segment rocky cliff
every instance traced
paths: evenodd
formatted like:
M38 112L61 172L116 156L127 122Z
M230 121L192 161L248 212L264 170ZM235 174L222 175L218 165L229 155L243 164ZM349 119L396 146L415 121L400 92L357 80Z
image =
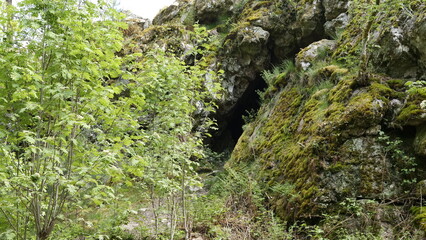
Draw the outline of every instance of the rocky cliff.
M426 3L422 0L390 0L373 2L360 0L272 0L268 1L246 0L183 0L162 10L153 21L153 26L140 28L134 25L127 31L127 52L144 52L153 46L161 47L181 56L188 65L195 60L185 53L196 46L209 45L206 67L223 72L224 97L218 103L217 119L220 128L209 141L214 150L234 149L225 167L233 170L247 165L257 170L250 175L261 183L268 200L264 203L283 219L289 222L305 221L310 224L320 224L329 231L329 236L338 239L338 229L361 231L372 228L384 239L400 239L399 233L414 219L419 226L426 225L422 204L426 175ZM198 41L190 37L196 23L208 29L205 41ZM241 116L251 111L249 122L244 123ZM283 191L277 191L281 186L292 186Z

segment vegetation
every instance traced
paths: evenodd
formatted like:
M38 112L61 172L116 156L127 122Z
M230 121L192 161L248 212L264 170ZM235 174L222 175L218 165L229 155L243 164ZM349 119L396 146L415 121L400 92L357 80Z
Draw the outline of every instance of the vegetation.
M309 45L324 34L323 22L329 16L322 2L308 0L270 1L240 0L232 5L230 1L216 2L218 8L212 9L186 0L162 12L157 25L140 27L135 18L129 27L124 15L114 8L114 0L23 0L16 7L8 0L0 3L0 240L162 239L423 239L426 230L424 163L426 140L426 83L424 79L424 61L421 49L409 50L417 59L416 78L398 78L386 72L387 59L379 68L374 61L384 58L386 43L381 42L391 30L412 21L416 24L424 19L425 3L421 0L354 0L347 11L350 23L337 40L322 40ZM245 112L242 136L234 136L233 129L226 129L223 139L239 137L234 149L216 153L209 148L209 142L218 140L211 135L218 127L212 116L218 116L220 127L236 125L225 120L247 99L255 96L249 90L259 94L262 107ZM262 80L266 83L266 90L254 90ZM195 24L203 16L207 27ZM408 45L421 41L421 35Z
M154 51L144 56L131 54L122 59L117 53L122 47L122 29L127 26L119 20L123 17L113 9L111 3L104 1L93 3L89 1L36 1L28 0L20 3L19 9L2 3L2 36L11 36L3 38L0 51L2 63L0 89L2 97L0 107L3 113L0 120L1 155L0 176L1 188L2 239L72 239L80 236L98 238L116 231L120 223L120 209L114 209L115 219L108 226L98 221L95 232L93 224L89 219L91 214L106 214L116 206L121 205L119 197L123 187L138 187L146 192L151 203L155 222L154 236L158 235L159 210L165 199L171 201L170 220L170 234L172 239L176 231L176 224L182 222L185 234L189 234L188 200L192 198L193 193L189 190L201 184L194 170L196 160L203 157L202 139L214 123L208 116L216 107L207 99L216 99L219 88L213 83L217 77L215 72L203 70L202 64L196 63L189 68L175 56L159 51ZM207 84L204 80L207 73L212 82ZM202 51L194 49L193 55L202 55ZM123 70L123 63L128 66Z

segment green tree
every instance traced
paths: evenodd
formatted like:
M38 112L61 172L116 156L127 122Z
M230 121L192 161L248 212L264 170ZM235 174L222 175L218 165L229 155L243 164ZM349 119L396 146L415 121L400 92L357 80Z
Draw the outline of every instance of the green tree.
M178 57L159 51L154 51L146 56L134 55L121 58L115 53L122 48L122 28L126 27L110 1L68 0L24 0L17 9L2 2L1 8L6 10L0 14L0 109L0 181L0 213L8 224L8 230L0 236L9 239L47 239L51 236L67 239L55 226L59 223L77 224L76 218L83 218L82 209L101 207L115 198L115 187L122 183L131 184L138 183L150 192L152 202L167 197L173 204L169 215L173 223L169 231L172 240L178 220L182 221L188 238L190 229L187 200L194 196L189 191L189 186L200 185L194 167L197 159L203 156L202 140L214 123L208 116L216 109L212 101L219 96L218 73L204 70L207 65L203 57L192 66L186 66ZM204 28L196 28L192 36L195 45L203 48L194 48L195 59L199 59L210 47L202 41L208 36ZM74 239L80 232L68 237ZM178 215L178 201L181 211Z
M129 113L130 101L121 99L113 100L123 87L105 84L108 79L119 76L121 60L114 54L121 49L121 29L124 25L118 21L119 15L112 9L107 1L92 2L79 0L24 0L16 11L12 9L0 15L1 35L14 37L3 38L0 48L0 135L0 181L2 185L0 192L0 209L10 226L7 236L16 239L26 239L35 237L39 240L48 239L57 223L67 218L67 212L76 207L91 204L100 205L114 196L113 189L106 184L105 174L120 175L117 165L124 155L117 143L122 145L129 128L137 127ZM11 14L17 17L11 18Z
M170 231L170 239L173 239L176 226L176 222L180 221L188 239L190 230L188 212L190 201L195 196L189 189L202 186L199 178L195 171L197 160L204 157L203 139L208 135L208 131L214 126L214 121L209 117L215 110L214 100L220 97L218 94L221 89L218 81L220 74L205 69L206 65L204 57L192 66L188 66L176 56L159 51L154 51L147 55L142 63L139 77L144 85L143 90L146 102L142 117L148 140L140 154L146 157L148 163L144 173L142 183L149 193L156 223L155 224L155 235L159 234L158 223L158 212L163 207L167 207L171 224ZM205 29L196 27L192 37L199 40L207 37ZM209 48L207 43L202 50L195 48L192 54L205 56ZM165 199L169 200L169 206L161 206ZM177 208L179 203L179 213Z

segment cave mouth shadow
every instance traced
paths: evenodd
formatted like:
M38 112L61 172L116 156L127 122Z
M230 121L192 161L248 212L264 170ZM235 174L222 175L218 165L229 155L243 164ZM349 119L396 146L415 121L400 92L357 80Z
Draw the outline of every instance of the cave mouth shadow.
M218 152L223 152L228 150L232 151L238 140L243 132L243 127L246 123L244 119L244 116L252 115L258 111L261 105L261 101L260 97L258 93L266 89L267 85L263 78L259 74L250 84L242 96L237 102L234 107L227 115L217 119L219 127L219 131L213 135L213 137L210 142L210 147L213 151Z

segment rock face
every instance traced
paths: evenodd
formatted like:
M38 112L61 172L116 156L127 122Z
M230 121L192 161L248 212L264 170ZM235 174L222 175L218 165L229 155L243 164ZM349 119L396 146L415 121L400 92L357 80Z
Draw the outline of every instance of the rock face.
M422 20L416 22L413 27L412 31L409 38L410 43L414 46L417 51L418 51L419 55L418 63L421 68L423 72L422 79L426 79L426 77L424 74L426 67L426 24L425 17L424 15Z
M156 16L155 16L153 20L153 24L158 25L171 21L177 17L181 12L181 7L180 9L178 5L171 5L166 8L162 9L160 13Z
M228 0L203 0L205 1L196 0L194 4L195 6L195 16L198 21L202 24L214 23L215 22L219 21L219 18L229 16L232 12L232 8L234 1Z
M363 29L367 13L355 15L353 9L358 6L346 0L331 0L263 1L197 0L193 1L182 1L162 11L154 20L154 25L144 30L134 41L139 42L140 51L144 51L154 44L167 48L172 47L190 65L192 60L185 58L185 51L199 43L190 40L191 24L197 22L205 24L215 47L207 66L213 70L223 70L224 98L220 101L217 116L222 137L213 141L238 141L226 166L231 169L243 164L256 164L261 170L254 176L269 189L285 184L294 186L291 196L265 190L270 198L270 205L280 217L291 221L323 219L324 214L333 214L340 211L340 204L350 198L362 205L369 199L377 205L383 202L401 201L413 197L411 182L426 179L422 165L426 157L426 32L425 3L419 0L411 1L413 12L396 14L390 24L381 27L379 22L368 34L368 53L369 85L360 87L356 85L363 39ZM256 98L255 91L267 87L264 101L253 122L246 125L241 136L231 133L235 121L247 109L247 100ZM294 68L288 66L266 84L261 77L262 72L280 64L285 58L296 64ZM380 220L388 210L384 209L376 216L386 238L391 239L391 234L387 229L395 220ZM417 164L419 170L414 173L410 170ZM331 36L339 39L330 40Z
M307 218L319 216L335 203L348 198L371 199L393 199L403 194L404 186L400 184L402 180L402 169L410 167L409 163L405 162L403 158L391 157L391 151L397 151L399 146L386 144L381 124L393 109L390 99L398 96L397 92L389 87L388 83L373 82L370 87L354 90L350 88L354 80L354 76L346 76L337 85L313 91L307 95L298 91L299 84L289 84L264 107L260 111L257 119L248 126L236 146L228 166L238 165L243 162L250 162L261 165L263 170L260 174L269 185L290 183L295 186L293 194L299 197L290 200L284 196L272 195L274 208L283 218Z
M314 63L318 61L321 56L320 55L325 53L328 52L333 51L336 46L336 41L324 39L319 41L318 41L311 44L306 48L302 51L298 53L295 60L296 62L296 67L304 71L308 70L309 68L313 66Z

